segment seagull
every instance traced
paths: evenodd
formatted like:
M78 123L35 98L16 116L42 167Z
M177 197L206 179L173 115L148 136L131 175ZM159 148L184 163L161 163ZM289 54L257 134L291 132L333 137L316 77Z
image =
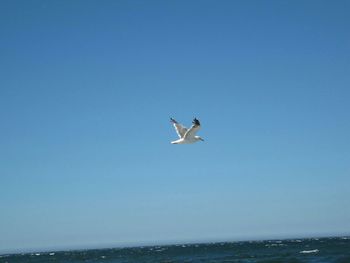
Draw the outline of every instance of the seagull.
M180 139L170 142L173 144L187 144L194 143L198 141L205 141L199 136L195 135L200 128L200 123L198 119L194 118L193 122L191 123L193 124L190 129L188 129L171 117L170 119L173 124L178 135Z

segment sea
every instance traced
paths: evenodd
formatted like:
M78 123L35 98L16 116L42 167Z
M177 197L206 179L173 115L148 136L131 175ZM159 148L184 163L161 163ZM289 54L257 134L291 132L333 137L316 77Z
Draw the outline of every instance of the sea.
M215 263L220 262L267 263L297 263L301 262L320 263L350 263L350 237L334 237L330 238L318 238L275 240L234 242L203 243L195 244L184 244L157 246L131 247L121 248L95 249L81 250L59 251L38 252L15 254L4 254L0 255L0 263L13 263L17 262L26 263L39 263L54 262L69 263L88 262L93 263L97 262L106 263L149 263L158 262L165 263L186 262L190 263L209 262Z

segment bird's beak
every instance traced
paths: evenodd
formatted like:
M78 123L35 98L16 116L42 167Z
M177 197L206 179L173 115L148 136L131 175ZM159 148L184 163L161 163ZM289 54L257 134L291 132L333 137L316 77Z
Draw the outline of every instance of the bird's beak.
M201 141L204 141L204 139L200 138Z

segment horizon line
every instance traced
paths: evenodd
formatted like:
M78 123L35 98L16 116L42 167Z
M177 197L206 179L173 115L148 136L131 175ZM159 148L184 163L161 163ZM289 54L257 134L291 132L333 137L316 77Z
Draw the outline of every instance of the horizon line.
M346 233L344 234L336 234L292 235L289 236L287 235L283 237L278 235L273 235L262 237L250 238L246 237L236 238L219 238L195 239L173 240L151 241L129 242L124 242L118 245L117 242L113 244L106 244L97 245L99 244L89 245L74 245L65 247L63 246L41 248L15 249L4 249L4 251L0 251L0 256L23 254L58 252L76 251L93 250L116 249L141 248L139 247L165 246L188 245L202 244L213 243L224 243L247 242L257 242L261 241L282 240L307 239L316 239L339 238L350 238L350 233Z

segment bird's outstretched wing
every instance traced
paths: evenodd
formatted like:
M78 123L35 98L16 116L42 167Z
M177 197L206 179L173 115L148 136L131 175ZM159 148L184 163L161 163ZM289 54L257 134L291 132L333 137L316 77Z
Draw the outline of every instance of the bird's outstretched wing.
M181 124L177 122L177 121L172 118L170 118L170 119L174 126L177 133L180 138L183 138L188 130L188 129Z
M193 124L190 129L186 132L184 136L185 138L189 138L194 137L197 132L200 128L200 123L195 117L192 123L193 123Z

